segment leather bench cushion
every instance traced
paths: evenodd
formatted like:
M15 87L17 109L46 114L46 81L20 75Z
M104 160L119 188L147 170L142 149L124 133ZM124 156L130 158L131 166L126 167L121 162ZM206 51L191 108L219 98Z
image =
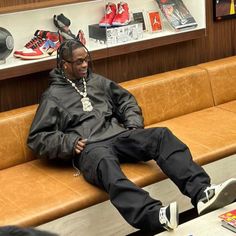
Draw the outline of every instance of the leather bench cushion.
M215 105L217 105L228 102L234 100L236 100L236 56L232 56L234 57L230 57L205 63L201 64L199 64L199 67L207 70L211 83L212 89Z
M45 223L71 213L85 208L108 199L107 194L101 190L91 185L84 180L82 175L78 177L72 176L75 172L70 166L50 164L42 160L35 160L9 168L0 171L0 184L1 188L0 195L0 225L4 225L15 224L25 226L34 226ZM195 161L202 165L226 156L236 153L236 116L232 116L232 112L220 108L214 107L175 118L151 126L164 126L168 127L184 142L189 146ZM153 160L146 163L130 164L122 164L123 171L133 182L142 187L167 178Z
M218 105L217 107L222 109L236 113L236 100L226 103Z
M0 225L9 225L36 226L50 221L90 206L108 199L108 195L103 191L85 181L82 175L78 177L72 176L75 172L70 166L52 165L42 160L35 160L19 165L0 171L0 184L1 188L0 195ZM154 161L150 161L146 163L130 164L121 165L124 173L138 185L142 187L148 185L166 178Z
M189 113L213 106L213 98L209 80L206 71L197 67L190 67L159 74L121 83L121 85L130 91L136 98L138 103L141 107L143 112L145 125L150 125L158 122Z
M161 127L162 126L167 127L179 138L188 145L195 161L202 165L236 153L236 116L232 115L232 111L228 111L215 107L200 111L189 114L159 123L158 124L149 126L150 127L157 126Z
M6 168L34 159L36 158L34 156L26 146L26 142L28 134L29 129L37 106L33 105L34 106L29 106L0 113L0 135L1 139L0 152L0 170Z

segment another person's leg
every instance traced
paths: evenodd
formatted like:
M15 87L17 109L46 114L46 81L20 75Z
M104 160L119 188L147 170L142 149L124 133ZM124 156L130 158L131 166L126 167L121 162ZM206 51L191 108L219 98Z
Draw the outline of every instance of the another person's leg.
M0 229L0 236L59 236L58 234L49 232L47 231L37 229L33 228L21 227L14 225L11 225L7 226L1 226Z

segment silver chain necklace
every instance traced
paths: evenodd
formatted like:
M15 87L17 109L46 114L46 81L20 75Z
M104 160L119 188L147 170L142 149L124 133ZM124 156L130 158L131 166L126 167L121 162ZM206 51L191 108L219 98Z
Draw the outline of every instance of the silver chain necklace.
M72 82L72 81L65 77L66 79L78 93L82 96L81 101L81 102L83 106L83 111L89 112L93 110L93 107L91 103L89 98L87 96L87 86L85 78L82 78L83 82L84 90L84 92L82 92L77 88L76 84Z

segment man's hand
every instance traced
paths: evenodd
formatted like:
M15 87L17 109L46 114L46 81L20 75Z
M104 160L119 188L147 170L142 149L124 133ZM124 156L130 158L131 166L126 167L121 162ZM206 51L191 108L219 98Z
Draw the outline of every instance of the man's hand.
M79 139L75 145L74 149L75 149L76 154L80 154L82 152L86 145L87 139L80 139L80 141Z

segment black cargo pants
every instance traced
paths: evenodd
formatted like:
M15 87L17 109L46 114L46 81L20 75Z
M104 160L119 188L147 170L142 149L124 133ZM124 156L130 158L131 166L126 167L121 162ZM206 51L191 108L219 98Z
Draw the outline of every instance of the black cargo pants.
M210 184L210 178L203 169L193 161L188 147L172 134L170 130L166 128L152 128L148 129L142 129L130 130L120 134L108 140L87 145L80 156L77 161L79 167L87 181L104 189L108 193L112 203L126 220L133 226L140 229L149 230L154 230L160 227L159 218L159 210L162 205L161 202L150 197L148 192L137 186L128 179L123 173L120 168L120 162L133 162L155 160L164 173L177 185L181 192L191 198L193 204L196 205L199 194L204 188Z

